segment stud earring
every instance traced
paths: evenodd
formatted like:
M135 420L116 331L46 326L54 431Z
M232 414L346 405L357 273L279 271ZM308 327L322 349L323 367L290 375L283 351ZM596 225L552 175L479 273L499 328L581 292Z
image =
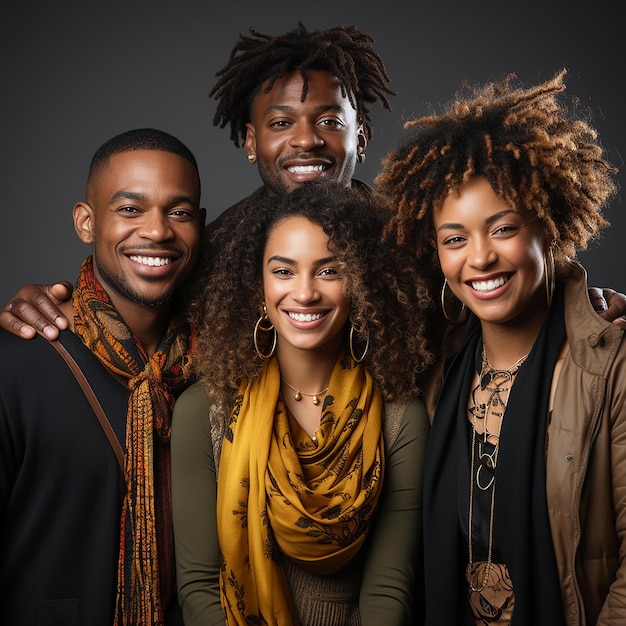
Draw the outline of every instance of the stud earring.
M250 163L254 163L256 160L256 155L254 154L248 154L247 157Z

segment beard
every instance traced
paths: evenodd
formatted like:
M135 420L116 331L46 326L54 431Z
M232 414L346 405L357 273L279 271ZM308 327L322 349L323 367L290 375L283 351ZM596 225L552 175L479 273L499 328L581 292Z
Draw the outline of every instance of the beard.
M123 274L118 274L112 271L105 265L98 264L98 270L105 282L108 289L114 290L117 294L138 305L150 308L155 308L167 303L172 300L177 285L173 285L165 292L160 294L156 297L151 298L137 292L129 283L129 282ZM145 282L150 282L151 278L144 278ZM160 280L155 278L154 283Z

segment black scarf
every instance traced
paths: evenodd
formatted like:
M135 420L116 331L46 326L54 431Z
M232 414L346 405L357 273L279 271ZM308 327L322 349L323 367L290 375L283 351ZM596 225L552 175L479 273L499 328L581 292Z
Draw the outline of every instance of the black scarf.
M509 397L500 435L500 450L496 472L497 480L494 517L494 541L511 576L515 598L512 625L556 626L565 625L559 579L547 512L545 460L548 404L554 366L565 337L562 293L556 291L553 303L530 354L518 373ZM470 438L471 427L467 415L467 403L475 365L475 355L482 342L479 326L470 332L447 373L434 417L428 445L424 481L424 548L427 626L449 626L472 623L468 600L469 589L464 575L468 559L467 537L462 530L463 520L467 520L469 496ZM464 502L463 510L459 510L458 502Z

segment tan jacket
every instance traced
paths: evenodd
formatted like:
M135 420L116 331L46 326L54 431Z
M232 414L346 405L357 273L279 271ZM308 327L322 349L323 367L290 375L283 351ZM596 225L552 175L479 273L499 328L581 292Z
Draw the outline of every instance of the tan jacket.
M588 300L585 270L573 262L559 278L565 281L565 321L569 351L565 359L558 382L547 437L547 497L551 528L562 590L565 615L568 626L609 625L626 624L626 413L626 344L623 330L599 318Z

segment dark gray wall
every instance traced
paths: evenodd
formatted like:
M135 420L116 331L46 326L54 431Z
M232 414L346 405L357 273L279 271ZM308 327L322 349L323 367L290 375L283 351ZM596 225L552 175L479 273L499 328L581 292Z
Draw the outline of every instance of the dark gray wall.
M374 2L236 2L174 0L86 2L10 1L4 5L0 22L2 104L0 203L4 214L0 250L0 303L4 303L23 283L74 280L81 260L90 250L75 237L71 216L72 205L83 196L88 163L97 146L116 133L139 126L156 126L179 136L197 154L203 179L203 202L211 218L259 184L256 170L230 142L228 130L211 126L215 103L207 97L216 71L224 65L238 34L252 25L264 32L279 33L295 27L302 18L309 29L354 23L373 35L398 94L392 101L393 113L374 108L374 136L367 150L367 162L358 168L358 176L371 183L382 155L397 141L404 120L428 112L428 107L449 98L462 79L480 83L515 71L526 84L543 81L563 66L568 68L568 92L590 108L611 160L620 167L626 144L620 76L624 59L622 26L606 0L588 4L583 12L564 2L529 0L522 2L413 1L381 0ZM589 271L589 282L626 292L626 246L623 242L626 224L621 197L604 212L613 225L593 248L579 256Z

